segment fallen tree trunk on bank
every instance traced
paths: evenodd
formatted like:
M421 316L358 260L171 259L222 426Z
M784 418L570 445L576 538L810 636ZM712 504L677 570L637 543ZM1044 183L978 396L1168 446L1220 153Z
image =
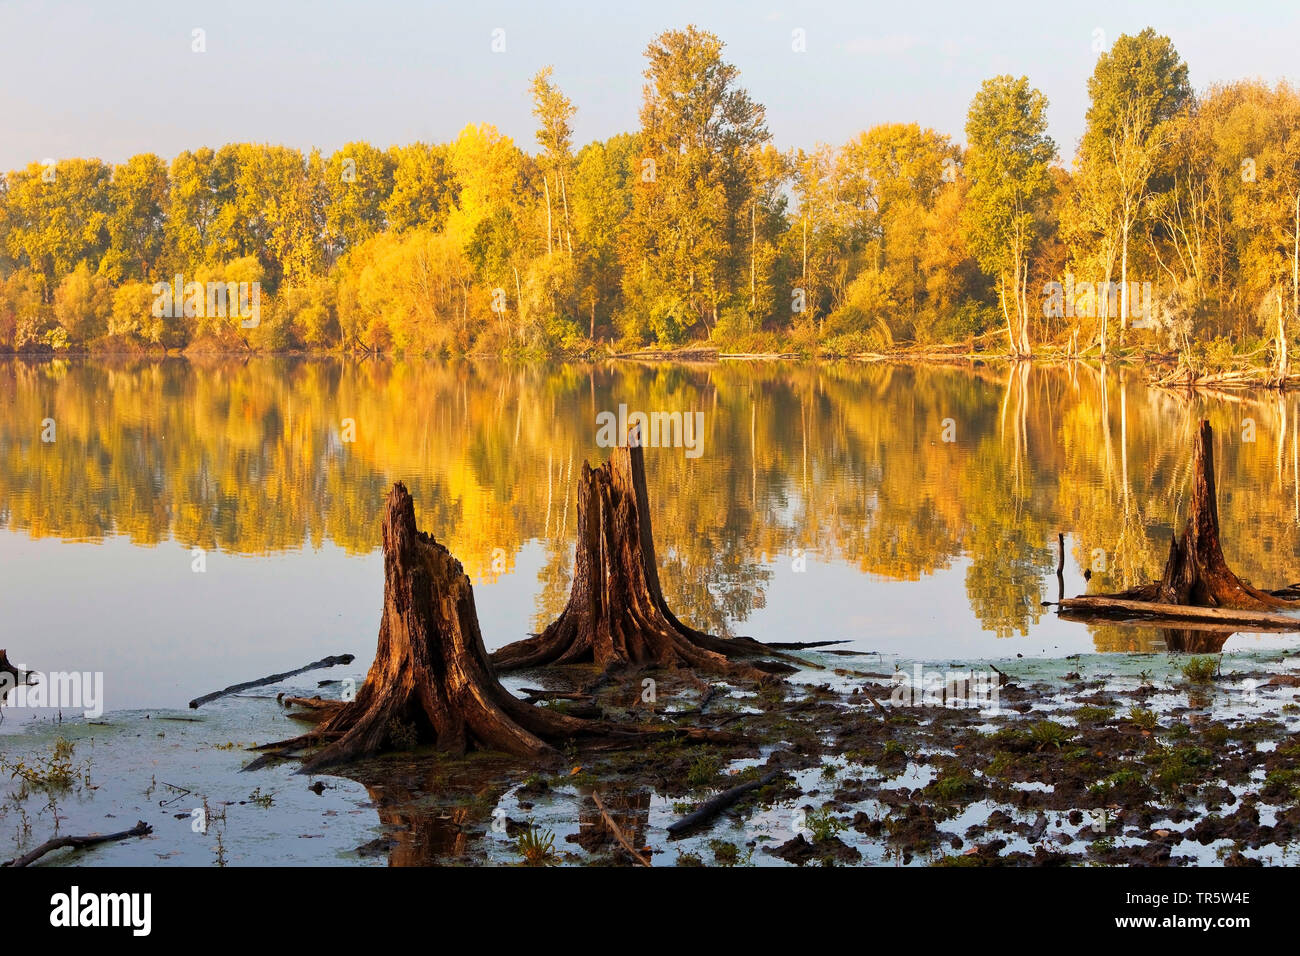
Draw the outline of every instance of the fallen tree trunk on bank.
M1275 612L1286 609L1297 609L1296 603L1258 589L1238 577L1230 568L1222 552L1214 471L1213 432L1208 420L1203 420L1198 430L1188 518L1183 533L1172 537L1169 556L1160 581L1112 594L1084 596L1059 601L1060 609L1075 617L1085 616L1112 617L1139 616L1173 621L1194 620L1292 630L1300 629L1300 619Z
M1257 626L1271 630L1300 630L1300 618L1279 613L1173 604L1098 595L1069 598L1058 603L1064 617L1081 612L1094 615L1107 614L1118 618L1139 617L1173 621L1212 621L1223 625Z
M307 772L384 751L426 745L457 756L471 749L493 750L531 759L554 755L556 745L572 741L607 747L645 743L675 732L701 740L736 737L698 729L682 730L585 720L534 706L515 697L497 682L482 641L471 585L459 562L431 536L417 530L413 502L405 486L397 482L389 493L383 527L385 579L384 604L375 659L354 701L336 704L336 710L304 736L257 748L271 752L245 769L255 769L270 760L321 744L325 746L305 761L301 770Z
M751 638L721 638L693 629L676 618L664 600L657 570L646 484L644 453L634 432L627 445L614 448L608 461L594 470L584 461L578 492L577 538L574 575L569 600L563 612L542 634L508 645L492 654L492 661L501 671L546 665L591 662L607 670L624 665L676 666L763 681L773 674L790 673L797 668L768 660L737 663L733 658L781 655Z

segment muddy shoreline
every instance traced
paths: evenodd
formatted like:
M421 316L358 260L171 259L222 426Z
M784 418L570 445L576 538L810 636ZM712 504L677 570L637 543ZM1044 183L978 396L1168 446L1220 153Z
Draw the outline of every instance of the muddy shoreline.
M810 665L784 685L705 682L683 672L641 672L603 686L592 704L555 700L539 705L621 719L727 730L737 743L700 745L672 738L633 750L584 753L571 749L538 766L486 752L452 759L423 748L388 754L346 767L346 776L297 774L292 764L241 774L254 755L247 749L298 723L274 700L279 691L330 690L310 680L216 702L185 721L182 712L157 711L6 727L3 752L7 765L45 753L59 736L74 743L73 763L86 777L58 793L31 786L21 800L10 780L0 817L4 859L48 838L56 815L61 833L111 831L122 819L147 819L156 831L146 839L51 856L41 865L173 862L195 865L238 865L267 860L344 865L641 865L624 844L651 865L909 865L913 866L1062 865L1258 865L1289 862L1300 828L1300 706L1285 650L1225 656L1218 674L1183 673L1192 657L1168 655L1091 655L1086 658L956 664L1005 674L996 708L899 700L900 677L912 665L865 655L799 654ZM666 828L721 791L776 773L697 830L675 839ZM591 675L569 668L513 675L509 685L567 689ZM656 702L642 700L646 677L656 680ZM597 796L624 840L618 839L595 802ZM195 810L206 815L206 831L195 831Z

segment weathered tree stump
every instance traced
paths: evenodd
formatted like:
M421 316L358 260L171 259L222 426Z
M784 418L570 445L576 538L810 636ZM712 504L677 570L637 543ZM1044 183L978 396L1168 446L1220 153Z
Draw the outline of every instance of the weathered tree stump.
M492 654L492 662L501 670L585 662L592 662L606 670L625 665L677 666L760 680L770 679L770 674L791 672L796 668L770 661L739 664L730 658L774 654L761 643L748 638L719 638L694 629L680 622L665 603L658 575L650 518L643 451L634 434L627 445L614 448L608 461L594 470L584 462L578 490L577 535L574 577L565 611L539 635L508 645Z
M0 649L0 704L5 701L9 692L21 685L31 683L30 674L22 671L7 658L7 649Z
M665 728L585 720L537 707L513 696L496 679L483 645L471 585L460 563L430 535L417 530L413 502L404 485L397 482L389 493L383 527L385 578L384 603L375 659L354 701L337 704L337 709L304 736L258 748L274 752L246 769L319 743L326 745L303 763L304 773L386 750L428 745L457 756L471 749L496 750L519 757L538 758L555 754L554 744L574 740L629 744L664 736ZM671 729L673 733L704 739L723 736L709 731Z
M1164 616L1177 619L1181 607L1219 610L1197 612L1206 616L1213 614L1227 622L1247 627L1257 624L1296 625L1295 619L1260 612L1296 608L1295 603L1258 589L1239 578L1229 567L1221 548L1214 467L1213 434L1209 420L1203 420L1198 431L1189 514L1183 533L1172 537L1169 556L1161 580L1113 594L1081 597L1061 602L1060 607L1075 614L1121 615L1144 609L1123 604L1137 602L1150 604L1150 616ZM1232 611L1247 613L1233 616Z

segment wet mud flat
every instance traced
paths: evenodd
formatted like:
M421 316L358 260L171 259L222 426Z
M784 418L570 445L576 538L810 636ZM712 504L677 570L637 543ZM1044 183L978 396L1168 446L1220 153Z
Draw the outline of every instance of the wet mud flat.
M488 752L452 759L420 746L361 761L333 773L300 774L292 761L243 774L252 747L299 723L275 698L315 685L309 678L190 712L135 712L3 728L4 800L0 807L0 860L19 855L54 833L116 832L140 818L155 827L148 837L48 856L40 864L292 865L1252 865L1293 863L1300 834L1300 680L1286 651L1211 656L1095 655L1074 659L944 663L945 672L992 669L1003 677L995 708L949 696L946 704L898 691L911 662L802 652L808 666L783 684L707 681L681 671L640 671L573 697L590 675L581 668L552 668L510 676L511 690L542 686L551 693L538 704L568 713L727 731L731 742L694 743L671 735L645 748L592 752L571 749L536 765ZM674 833L669 827L737 787L735 801L696 826ZM646 700L646 678L655 681L655 700Z

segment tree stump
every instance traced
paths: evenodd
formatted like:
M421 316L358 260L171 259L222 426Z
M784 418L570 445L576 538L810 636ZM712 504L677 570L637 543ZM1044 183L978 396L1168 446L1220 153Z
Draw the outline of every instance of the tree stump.
M1241 580L1229 567L1221 549L1214 468L1213 433L1209 420L1203 420L1200 425L1195 452L1192 494L1188 518L1182 535L1175 534L1171 541L1170 552L1161 580L1109 596L1177 605L1246 610L1269 610L1295 607L1294 603L1262 591Z
M663 596L657 570L646 484L644 453L634 432L627 445L614 448L608 461L594 470L584 461L578 492L575 567L569 600L563 612L539 635L505 646L491 656L500 671L590 661L606 670L625 665L677 666L760 680L770 679L771 674L792 672L795 668L770 661L737 664L729 658L773 654L762 643L746 638L717 638L681 623L668 607Z
M303 773L387 750L429 745L457 756L472 748L499 751L519 757L539 758L556 754L554 744L583 739L614 744L642 743L671 732L699 739L722 739L725 735L705 730L653 727L584 720L531 705L515 697L497 682L481 637L472 588L460 562L430 535L417 529L412 498L403 484L396 483L388 495L383 531L385 578L384 603L375 659L354 701L341 704L305 736L257 748L274 752L245 768L254 770L266 761L320 743L326 745L303 763Z
M8 693L20 685L30 684L30 674L22 671L7 658L7 649L0 649L0 703L4 703L7 698Z

